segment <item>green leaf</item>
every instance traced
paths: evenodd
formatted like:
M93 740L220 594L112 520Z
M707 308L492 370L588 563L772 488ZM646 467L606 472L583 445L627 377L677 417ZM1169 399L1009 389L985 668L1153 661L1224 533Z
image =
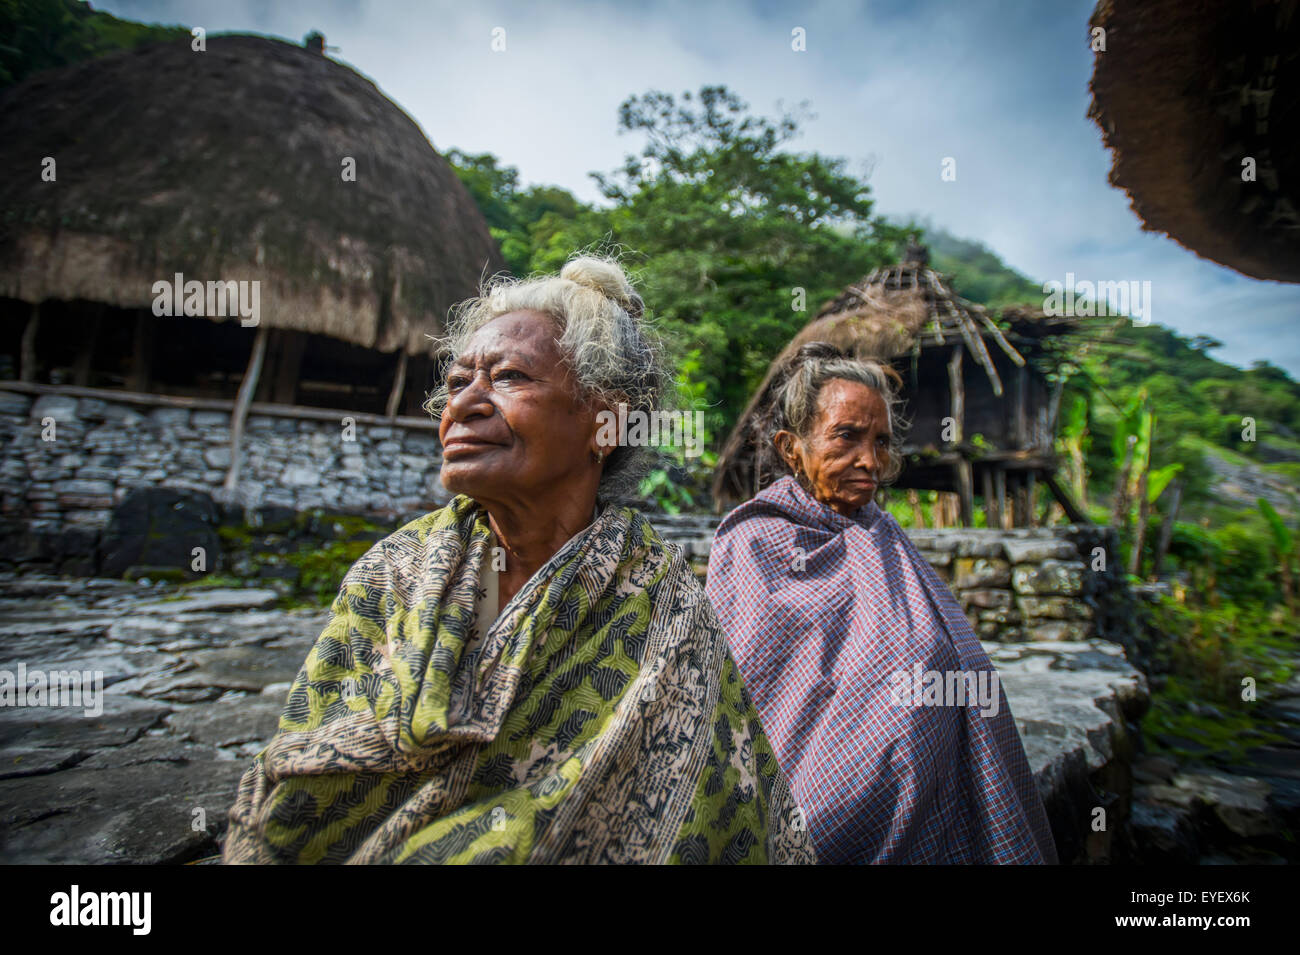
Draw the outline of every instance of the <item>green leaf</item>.
M1183 469L1183 463L1173 463L1151 471L1148 476L1148 502L1154 504L1160 497L1168 485Z
M1257 499L1258 508L1268 523L1279 553L1283 558L1291 555L1294 545L1293 535L1273 506L1263 497Z

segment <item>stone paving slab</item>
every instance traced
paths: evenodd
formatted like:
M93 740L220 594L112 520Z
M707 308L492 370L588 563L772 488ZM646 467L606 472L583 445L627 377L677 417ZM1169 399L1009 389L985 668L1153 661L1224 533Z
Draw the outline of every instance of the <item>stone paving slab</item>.
M109 581L0 576L0 668L99 669L106 675L102 712L92 717L75 708L0 707L0 863L179 863L215 854L225 833L227 812L244 769L274 731L291 682L327 618L327 612L270 610L267 591L211 591ZM1090 818L1081 804L1094 774L1129 756L1129 725L1147 705L1146 683L1117 647L1100 640L1022 644L988 643L1055 827L1084 827ZM1067 843L1078 834L1057 832Z

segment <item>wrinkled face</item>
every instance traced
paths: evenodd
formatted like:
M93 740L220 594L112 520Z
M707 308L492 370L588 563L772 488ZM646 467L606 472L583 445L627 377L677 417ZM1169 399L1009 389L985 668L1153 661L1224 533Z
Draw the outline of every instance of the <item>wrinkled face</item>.
M788 431L779 431L775 437L776 448L794 472L804 476L802 483L811 489L815 497L846 517L873 500L881 476L889 464L890 425L885 401L876 391L857 382L837 379L824 384L818 396L816 410L807 435L801 438Z
M496 502L539 502L566 488L590 483L596 445L596 408L581 401L576 383L556 341L559 330L551 317L536 311L516 311L496 318L475 332L447 374L448 400L438 428L445 458L440 479L449 492L466 494L485 504Z

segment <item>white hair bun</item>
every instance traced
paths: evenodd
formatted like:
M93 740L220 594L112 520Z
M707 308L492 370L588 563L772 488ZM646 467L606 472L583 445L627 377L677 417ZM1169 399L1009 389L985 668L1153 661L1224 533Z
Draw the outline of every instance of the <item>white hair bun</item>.
M642 298L637 294L623 269L616 261L592 256L583 256L571 260L565 264L560 273L560 277L598 292L612 300L634 317L640 317L644 308Z

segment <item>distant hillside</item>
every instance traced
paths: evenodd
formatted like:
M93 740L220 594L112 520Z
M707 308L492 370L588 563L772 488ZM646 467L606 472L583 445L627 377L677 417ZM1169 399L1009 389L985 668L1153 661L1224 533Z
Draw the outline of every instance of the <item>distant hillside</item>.
M1261 496L1283 512L1300 513L1300 386L1286 371L1262 359L1244 370L1217 360L1209 353L1222 344L1207 336L1185 337L1159 323L1143 327L1115 321L1110 328L1093 333L1100 340L1081 343L1075 354L1077 364L1068 394L1083 396L1088 405L1089 467L1094 489L1104 498L1116 476L1110 441L1123 408L1145 389L1157 417L1156 462L1183 464L1187 489L1186 516L1222 518L1227 510L1251 509ZM1042 286L1005 265L997 254L980 243L956 237L940 229L928 228L923 232L935 269L952 277L953 285L963 297L994 307L1043 301ZM1248 425L1254 421L1253 441Z
M936 270L951 276L953 287L965 298L994 307L1040 301L1043 297L1042 287L1004 264L997 254L979 242L959 238L939 229L924 230L923 241L929 246L932 264Z

